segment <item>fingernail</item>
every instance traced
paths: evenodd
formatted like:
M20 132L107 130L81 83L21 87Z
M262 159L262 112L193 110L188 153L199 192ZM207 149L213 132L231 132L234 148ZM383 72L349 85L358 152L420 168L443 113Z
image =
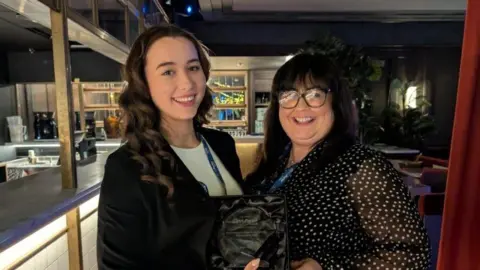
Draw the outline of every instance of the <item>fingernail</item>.
M260 261L260 259L256 259L252 261L252 266L256 267L257 266L259 265Z

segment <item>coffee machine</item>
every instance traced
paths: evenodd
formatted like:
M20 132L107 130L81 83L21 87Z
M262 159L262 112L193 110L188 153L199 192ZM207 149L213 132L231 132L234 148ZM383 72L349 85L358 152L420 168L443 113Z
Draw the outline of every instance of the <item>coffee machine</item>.
M34 132L35 140L54 139L58 139L58 128L55 119L55 112L34 112Z

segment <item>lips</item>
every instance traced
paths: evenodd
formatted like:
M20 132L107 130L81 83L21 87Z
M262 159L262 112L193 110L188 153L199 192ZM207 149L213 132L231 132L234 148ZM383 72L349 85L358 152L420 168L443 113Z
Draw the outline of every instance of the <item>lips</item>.
M188 96L178 97L175 98L174 96L173 100L180 103L188 103L192 102L195 98L196 95L192 95Z
M293 117L293 121L297 124L307 124L311 123L316 119L313 117Z

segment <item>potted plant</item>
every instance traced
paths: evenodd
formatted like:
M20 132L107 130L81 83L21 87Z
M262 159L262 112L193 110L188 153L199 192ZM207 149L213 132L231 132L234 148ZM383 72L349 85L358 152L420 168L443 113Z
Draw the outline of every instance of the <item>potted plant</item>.
M425 139L435 131L435 123L432 117L428 114L428 110L431 105L428 101L421 88L415 82L407 81L402 81L398 79L394 79L390 86L389 102L381 115L382 131L381 142L391 145L402 147L417 149L421 150L424 146Z

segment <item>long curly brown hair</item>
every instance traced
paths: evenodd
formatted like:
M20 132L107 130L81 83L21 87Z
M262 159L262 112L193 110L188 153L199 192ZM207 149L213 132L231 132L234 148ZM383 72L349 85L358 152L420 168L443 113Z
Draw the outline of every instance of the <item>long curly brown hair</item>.
M171 178L164 173L173 169L175 165L171 154L165 150L168 143L160 131L161 113L152 100L145 75L146 55L153 43L164 37L185 38L191 42L196 47L201 67L208 81L210 70L210 65L206 47L190 33L174 25L166 24L152 27L148 29L137 38L132 47L124 69L124 75L126 82L126 86L119 98L119 105L122 111L123 130L122 135L128 149L132 154L132 158L141 164L141 180L164 184L168 189L167 197L171 197L173 193L173 184ZM208 114L213 104L211 90L207 87L204 97L194 118L194 125L196 129L208 123ZM170 168L163 168L162 164L168 164Z

